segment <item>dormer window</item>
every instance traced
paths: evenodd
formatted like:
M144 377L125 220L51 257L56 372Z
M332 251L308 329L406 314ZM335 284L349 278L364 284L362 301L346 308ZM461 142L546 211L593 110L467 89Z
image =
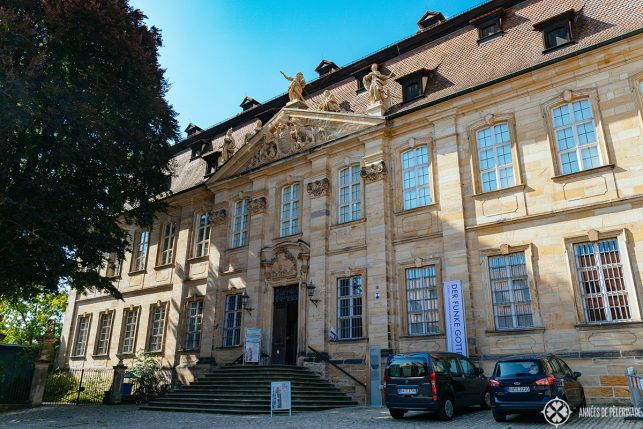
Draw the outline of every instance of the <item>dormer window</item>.
M205 176L208 176L212 174L216 171L218 163L219 158L218 154L220 153L217 152L209 154L203 158L206 162L206 167Z
M366 90L364 87L363 83L363 79L371 70L370 66L363 68L352 74L352 75L356 80L357 84L356 89L356 93L358 94L365 91Z
M544 49L543 53L545 53L568 45L574 43L572 29L572 23L577 13L572 9L562 14L558 15L536 24L534 24L534 29L543 33Z
M195 143L191 148L191 160L192 160L201 156L202 152L202 144L200 143Z
M502 21L504 14L504 9L500 8L489 13L476 18L470 21L471 24L478 29L478 43L480 44L497 37L503 35L502 26Z
M423 68L407 75L397 78L396 81L402 86L403 102L404 103L408 102L421 97L425 95L425 91L427 87L428 82L431 71Z

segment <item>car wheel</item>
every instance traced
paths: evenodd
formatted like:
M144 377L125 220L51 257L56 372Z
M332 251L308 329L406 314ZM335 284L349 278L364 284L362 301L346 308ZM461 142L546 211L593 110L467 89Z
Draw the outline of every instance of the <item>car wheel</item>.
M440 410L438 413L439 418L444 421L448 421L452 419L454 414L455 407L454 402L452 397L446 396L442 401Z
M494 410L492 413L493 415L494 420L497 422L506 422L507 418L507 415L502 413L500 413Z
M393 419L402 419L405 413L405 410L391 409L389 411Z
M480 406L482 409L486 409L490 408L491 404L491 395L489 391L487 391L489 390L485 391L482 402L481 401Z

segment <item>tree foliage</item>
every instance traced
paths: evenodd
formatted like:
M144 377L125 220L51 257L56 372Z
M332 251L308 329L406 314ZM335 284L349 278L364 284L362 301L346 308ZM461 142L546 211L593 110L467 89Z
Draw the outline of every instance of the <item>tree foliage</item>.
M0 5L0 174L0 298L29 298L44 292L55 293L63 282L81 291L94 288L120 296L109 280L99 276L99 270L107 264L109 252L122 258L130 240L121 223L150 226L155 212L163 211L164 204L160 197L166 189L171 171L171 142L177 139L176 115L163 96L169 88L157 59L161 40L159 30L144 24L145 15L129 6L126 0L4 0Z
M67 302L67 294L64 290L56 294L40 294L27 300L23 299L6 299L0 301L0 333L5 336L0 342L7 344L35 345L44 334L49 323L53 322L53 334L56 339L60 337L64 314Z

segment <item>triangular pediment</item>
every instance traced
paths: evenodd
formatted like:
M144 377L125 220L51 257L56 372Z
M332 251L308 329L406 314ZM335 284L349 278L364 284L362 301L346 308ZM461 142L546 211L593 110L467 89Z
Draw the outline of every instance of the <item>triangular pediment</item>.
M348 137L384 123L385 119L381 117L345 112L331 112L293 108L284 108L262 126L256 125L244 138L244 143L232 157L219 167L214 175L209 178L208 182L220 180L247 171L255 170L289 156L306 151L311 148Z

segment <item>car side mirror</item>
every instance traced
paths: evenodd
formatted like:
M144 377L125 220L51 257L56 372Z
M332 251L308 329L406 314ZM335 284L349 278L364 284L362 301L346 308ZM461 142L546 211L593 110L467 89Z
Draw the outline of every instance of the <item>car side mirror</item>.
M577 371L573 373L574 379L577 379L582 376L581 372L577 372Z
M479 367L477 367L475 371L476 375L480 375L484 374L484 369Z

